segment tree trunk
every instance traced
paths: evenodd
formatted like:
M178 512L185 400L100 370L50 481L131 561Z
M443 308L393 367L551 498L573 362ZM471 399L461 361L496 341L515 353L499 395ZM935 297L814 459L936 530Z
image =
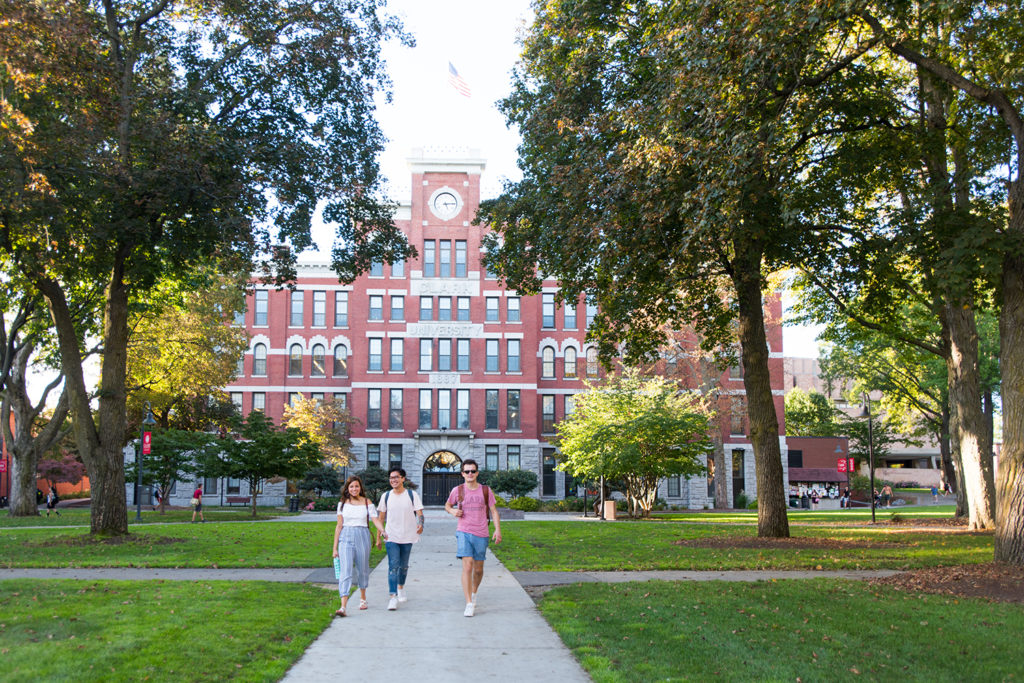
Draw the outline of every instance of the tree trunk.
M957 477L953 463L951 450L949 433L950 425L950 417L948 403L942 407L940 432L938 436L938 441L940 452L940 464L943 482L948 482L951 489L956 488Z
M779 423L772 392L769 368L769 354L764 324L761 269L762 254L758 247L736 239L732 278L737 297L739 313L739 329L751 440L754 452L758 507L758 537L789 537L789 530L779 434Z
M958 441L964 492L967 500L969 527L973 529L989 529L995 526L995 495L991 459L983 452L986 439L980 392L980 377L978 367L978 340L973 308L963 303L950 303L945 306L950 333L950 353L947 359L947 365L950 401L957 416L953 437Z
M39 514L36 494L37 488L37 481L36 472L38 464L38 456L34 451L18 456L12 447L10 465L10 479L9 516L16 517L36 516Z
M729 472L727 465L723 441L721 435L720 427L713 439L715 476L714 482L715 500L715 509L725 510L731 507L728 495L728 485L727 472Z
M1000 333L1002 375L1003 443L999 459L995 543L994 560L1024 566L1024 261L1019 252L1010 252L1004 260ZM1019 177L1009 185L1009 232L1018 247L1024 242L1024 185ZM1018 175L1024 160L1024 152L1018 144Z

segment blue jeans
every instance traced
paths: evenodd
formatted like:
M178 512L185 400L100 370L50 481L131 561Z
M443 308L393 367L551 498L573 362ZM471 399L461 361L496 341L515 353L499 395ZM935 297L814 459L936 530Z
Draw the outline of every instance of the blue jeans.
M394 596L397 592L398 586L404 586L406 581L409 567L409 559L413 543L398 543L386 542L385 545L388 561L388 575L389 593Z

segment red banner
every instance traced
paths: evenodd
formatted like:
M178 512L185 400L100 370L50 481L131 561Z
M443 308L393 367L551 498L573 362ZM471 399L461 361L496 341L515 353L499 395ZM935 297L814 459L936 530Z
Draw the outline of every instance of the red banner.
M850 472L854 472L854 458L841 458L837 460L837 471L841 473L849 471Z
M151 451L151 432L143 432L142 449L142 455L149 455Z

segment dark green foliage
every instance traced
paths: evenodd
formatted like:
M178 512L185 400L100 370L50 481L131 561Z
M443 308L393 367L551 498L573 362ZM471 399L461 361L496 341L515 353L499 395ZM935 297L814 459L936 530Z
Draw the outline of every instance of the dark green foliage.
M375 502L379 501L382 494L390 488L388 477L388 472L376 465L370 465L366 469L353 473L361 479L365 491L368 497Z
M513 469L511 470L503 470L487 471L485 484L498 493L506 493L513 498L518 498L526 496L537 488L539 479L536 473L528 470Z
M785 416L786 434L790 436L815 436L820 437L836 435L838 426L836 412L830 400L819 392L813 390L806 392L799 388L794 388L787 393L785 399Z
M326 493L335 496L339 495L343 482L339 469L332 465L323 463L306 473L299 485L300 490L315 491L317 497L321 497Z

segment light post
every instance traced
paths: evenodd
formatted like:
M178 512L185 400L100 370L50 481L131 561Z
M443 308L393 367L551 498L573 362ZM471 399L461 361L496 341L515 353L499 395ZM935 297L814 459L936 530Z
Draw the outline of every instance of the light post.
M869 494L871 503L871 508L872 524L875 524L875 510L876 506L875 497L875 479L873 449L873 433L872 416L870 410L870 399L865 395L865 403L860 415L860 417L867 417L868 421L868 445L870 488Z
M136 514L136 521L141 521L141 497L142 475L142 457L144 452L149 444L146 437L152 433L145 430L154 426L156 422L151 411L151 404L148 400L145 404L145 416L140 426L140 435L139 446L136 458L136 486L135 490Z

